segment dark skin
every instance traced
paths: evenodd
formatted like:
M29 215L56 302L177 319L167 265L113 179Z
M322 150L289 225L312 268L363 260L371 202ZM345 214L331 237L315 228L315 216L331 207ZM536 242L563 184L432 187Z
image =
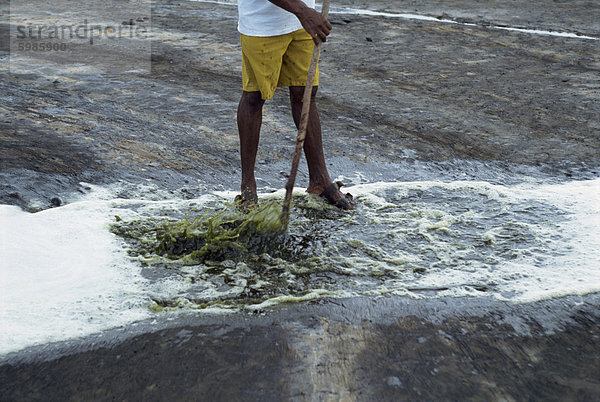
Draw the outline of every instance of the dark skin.
M272 3L279 7L296 15L303 27L313 38L313 39L317 45L319 41L324 42L331 31L332 27L328 20L319 13L305 4L300 0L268 0Z
M239 133L242 171L241 190L242 205L249 206L257 202L257 192L254 171L262 121L262 110L264 102L259 91L255 92L243 91L238 108L237 119ZM306 157L309 171L309 184L306 192L313 194L320 194L332 184L326 165L323 151L320 121L315 99L318 88L313 86L307 131L303 149ZM307 6L301 0L268 0L274 4L296 15L305 30L312 36L315 43L324 42L331 31L332 26L321 14ZM300 123L300 118L303 100L304 86L291 86L289 89L292 115L297 128ZM344 196L338 189L330 201L335 201Z

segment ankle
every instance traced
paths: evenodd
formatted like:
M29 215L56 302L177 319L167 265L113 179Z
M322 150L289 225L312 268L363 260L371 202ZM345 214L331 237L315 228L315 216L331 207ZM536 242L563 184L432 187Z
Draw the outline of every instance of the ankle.
M243 183L241 186L241 193L242 197L247 199L256 198L257 192L256 183L254 182L252 183Z
M327 188L330 183L329 184L317 183L310 183L307 188L306 192L307 192L311 194L321 194Z
M332 184L332 180L327 176L320 176L322 177L309 179L309 184L307 190L307 192L311 193L315 193L319 194L325 190L328 186Z

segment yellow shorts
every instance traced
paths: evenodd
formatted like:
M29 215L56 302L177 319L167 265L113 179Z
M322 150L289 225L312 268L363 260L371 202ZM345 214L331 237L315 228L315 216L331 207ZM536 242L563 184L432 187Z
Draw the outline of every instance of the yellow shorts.
M273 97L276 87L291 86L305 86L314 47L314 42L306 30L302 29L286 34L269 37L260 37L241 35L242 57L242 70L243 90L249 92L260 91L262 99L266 100ZM315 77L314 86L318 86L318 66Z

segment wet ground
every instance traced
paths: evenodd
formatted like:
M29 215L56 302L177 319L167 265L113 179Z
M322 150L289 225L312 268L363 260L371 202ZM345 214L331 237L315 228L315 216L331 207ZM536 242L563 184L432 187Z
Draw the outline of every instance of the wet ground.
M445 298L421 302L400 297L329 299L250 314L241 313L224 317L190 314L157 319L158 323L143 323L79 341L39 346L4 358L0 369L1 399L56 397L126 399L136 395L238 399L262 395L272 400L282 396L300 400L353 399L524 399L529 398L594 400L600 395L597 294L520 304L477 298ZM476 180L505 185L527 182L551 183L598 178L600 139L600 40L562 37L501 30L494 26L565 32L600 38L599 5L592 2L490 2L484 7L478 2L345 2L333 10L334 31L324 48L319 103L330 172L350 183ZM235 113L240 92L241 60L234 5L181 1L153 2L151 70L115 74L90 47L79 49L97 73L91 74L53 64L40 55L16 54L0 59L0 202L33 211L71 202L91 190L87 184L120 184L119 198L139 197L139 185L155 186L175 198L192 199L214 190L237 190L239 162ZM280 89L266 107L257 170L261 191L268 192L284 187L295 137L285 91ZM343 7L425 15L474 25L403 18L358 15ZM85 15L85 5L68 5L73 15ZM307 185L306 169L302 168L296 185ZM431 204L448 195L431 193ZM463 203L478 202L464 195Z
M257 315L203 316L201 323L196 316L170 322L159 322L115 330L82 340L34 348L0 368L2 397L7 400L36 399L110 399L311 400L516 400L528 399L559 400L595 400L600 392L598 381L599 335L598 296L584 298L572 297L526 305L505 304L483 299L420 301L384 298L365 298L327 300L284 307Z
M432 176L473 177L483 169L453 164L456 159L486 163L502 183L535 166L553 178L597 176L599 140L598 113L598 78L600 41L551 37L495 30L484 25L473 26L402 19L334 14L335 28L321 61L326 84L320 90L320 108L324 126L325 144L332 175L352 176L358 170L368 179L414 180L423 169L418 163L426 161ZM240 91L240 57L235 7L195 2L163 2L153 5L152 73L148 74L79 74L68 69L41 65L38 58L13 56L9 77L7 58L3 64L2 97L2 146L12 151L2 155L2 175L6 177L1 200L22 205L46 205L52 197L70 192L78 181L150 180L174 191L186 188L193 196L205 191L198 184L217 189L232 189L237 179L238 158L235 113ZM284 89L267 107L258 164L259 186L282 188L291 146L295 138ZM548 21L557 21L555 29L569 32L578 23L580 14L570 14L572 21L565 24L565 11L559 6ZM98 70L106 69L90 47L81 50ZM600 36L600 29L590 22L586 34ZM23 177L39 185L13 184ZM465 12L448 8L446 14L460 16ZM552 10L555 2L535 7ZM531 28L546 28L533 19ZM597 10L587 3L590 16ZM305 184L306 177L299 176L299 185Z

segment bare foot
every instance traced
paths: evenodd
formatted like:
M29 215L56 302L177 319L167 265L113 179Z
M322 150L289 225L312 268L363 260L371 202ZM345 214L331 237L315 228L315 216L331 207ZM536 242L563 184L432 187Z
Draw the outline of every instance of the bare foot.
M256 194L248 193L243 193L236 196L234 200L239 211L243 212L243 213L247 212L251 209L257 207L258 203L258 198Z
M330 204L344 210L352 210L356 208L356 203L353 199L353 196L349 193L344 194L339 190L344 184L340 181L336 181L338 182L333 182L322 191L320 192L315 188L310 188L306 191L313 194L317 194Z

